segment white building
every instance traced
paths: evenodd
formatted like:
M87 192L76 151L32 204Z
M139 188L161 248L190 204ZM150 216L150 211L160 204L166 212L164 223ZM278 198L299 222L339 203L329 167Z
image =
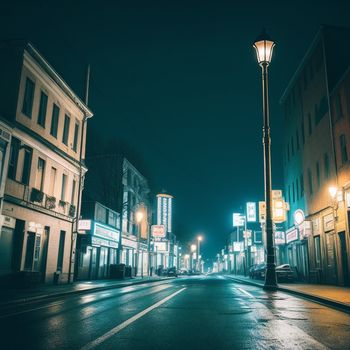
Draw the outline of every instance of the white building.
M9 162L2 209L5 225L1 230L7 234L6 242L0 241L1 251L6 251L11 259L1 271L1 275L11 275L26 276L47 282L65 282L74 270L75 234L76 228L74 224L78 214L77 208L81 194L81 179L87 170L80 161L85 152L86 119L92 117L92 113L45 59L31 44L14 42L3 44L0 49L1 72L0 89L3 98L0 108L0 114L13 125Z

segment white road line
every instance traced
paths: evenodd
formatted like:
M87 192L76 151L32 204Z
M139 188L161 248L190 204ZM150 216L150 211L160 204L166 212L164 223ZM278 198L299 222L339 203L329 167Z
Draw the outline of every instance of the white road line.
M245 290L241 288L237 287L237 289L246 295L250 297L255 298L254 295L253 295Z
M158 307L185 290L187 288L183 288L161 300L153 305L149 307L137 314L120 324L109 331L100 337L88 343L79 350L87 350L92 349L98 346L102 343L122 330L134 322L153 310Z

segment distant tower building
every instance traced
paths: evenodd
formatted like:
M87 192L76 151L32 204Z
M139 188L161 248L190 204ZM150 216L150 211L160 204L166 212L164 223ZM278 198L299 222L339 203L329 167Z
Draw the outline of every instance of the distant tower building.
M167 234L172 232L172 204L173 196L166 194L158 194L157 197L157 225L163 225L165 226L165 230Z

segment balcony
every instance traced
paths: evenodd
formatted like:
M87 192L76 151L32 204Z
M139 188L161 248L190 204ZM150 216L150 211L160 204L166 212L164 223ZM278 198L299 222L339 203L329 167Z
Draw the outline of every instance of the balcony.
M33 187L28 186L16 181L7 178L5 190L5 197L19 204L29 207L35 207L35 209L41 209L46 212L47 211L52 215L58 216L62 216L71 220L75 217L76 213L76 207L68 202L60 200L41 191Z

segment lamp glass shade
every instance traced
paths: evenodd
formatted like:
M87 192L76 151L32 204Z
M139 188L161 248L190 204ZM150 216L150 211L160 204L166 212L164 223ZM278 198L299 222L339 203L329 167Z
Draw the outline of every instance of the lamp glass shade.
M257 59L259 64L270 64L272 58L273 50L275 44L273 41L269 40L259 40L254 43L254 47L256 51Z

